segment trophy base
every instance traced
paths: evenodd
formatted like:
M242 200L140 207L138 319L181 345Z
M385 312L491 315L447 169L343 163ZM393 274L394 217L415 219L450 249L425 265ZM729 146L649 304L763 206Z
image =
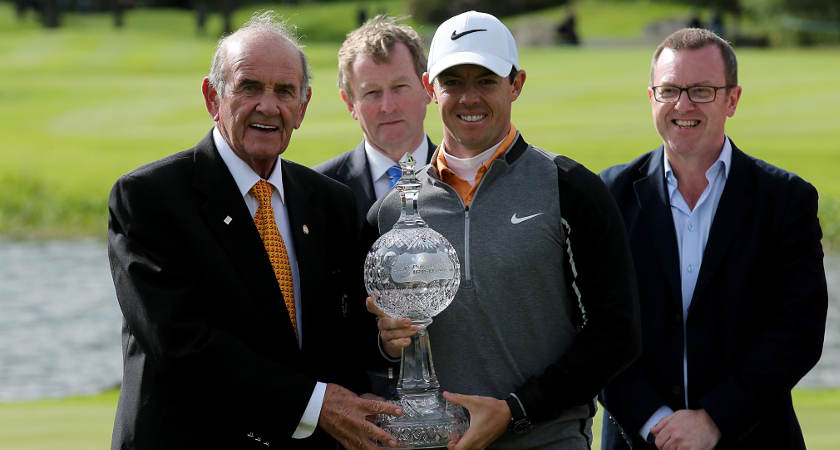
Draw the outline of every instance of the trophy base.
M398 443L397 448L427 448L446 447L451 439L462 436L470 426L467 411L462 407L451 403L445 399L438 390L419 394L405 394L389 401L402 408L404 412L401 417L378 414L376 424L385 431L394 436Z

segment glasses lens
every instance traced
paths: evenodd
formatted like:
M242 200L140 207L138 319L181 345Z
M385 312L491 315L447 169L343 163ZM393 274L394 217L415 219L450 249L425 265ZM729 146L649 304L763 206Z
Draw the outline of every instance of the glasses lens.
M680 89L675 87L669 86L658 86L654 88L654 93L657 100L661 102L670 102L674 101L678 97L680 93Z
M688 94L691 101L698 103L712 102L715 98L716 91L713 87L699 86L688 88Z

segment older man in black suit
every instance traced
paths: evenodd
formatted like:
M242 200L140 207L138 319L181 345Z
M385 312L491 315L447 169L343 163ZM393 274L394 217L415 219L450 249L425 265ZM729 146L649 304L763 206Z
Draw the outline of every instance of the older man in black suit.
M193 148L134 170L116 181L109 202L109 252L114 282L123 316L124 375L112 440L112 449L259 448L331 448L336 439L349 448L372 448L371 437L389 442L392 437L365 420L365 416L382 412L398 414L398 409L386 403L362 398L337 383L356 389L366 381L348 346L355 342L353 320L363 301L353 301L357 228L352 192L344 186L302 166L279 158L303 119L311 93L305 55L284 27L266 12L220 42L209 74L201 87L215 128Z
M724 132L725 119L734 115L743 89L738 85L736 56L729 44L709 30L683 29L666 38L653 55L649 96L655 125L664 145L627 164L608 169L600 174L620 206L631 242L639 288L643 338L643 355L605 388L601 397L607 410L602 448L729 449L805 449L803 436L792 405L791 388L815 365L821 354L826 319L827 295L815 188L800 177L743 153Z

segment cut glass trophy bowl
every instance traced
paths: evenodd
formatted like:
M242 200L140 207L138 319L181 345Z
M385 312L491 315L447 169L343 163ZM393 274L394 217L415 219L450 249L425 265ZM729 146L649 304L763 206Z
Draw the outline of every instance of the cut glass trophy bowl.
M377 415L377 425L396 438L399 448L428 448L445 446L454 438L463 435L470 423L465 409L444 399L433 367L427 326L432 323L432 318L449 306L457 292L460 281L460 265L457 254L451 244L439 233L428 227L417 212L417 200L420 184L415 176L413 158L407 153L400 162L403 174L396 186L401 196L402 208L400 218L391 230L384 234L374 243L367 256L364 268L365 283L368 294L375 297L375 304L390 317L399 318L409 317L419 330L411 339L411 344L402 351L400 375L395 394L389 401L401 407L404 412L401 417Z

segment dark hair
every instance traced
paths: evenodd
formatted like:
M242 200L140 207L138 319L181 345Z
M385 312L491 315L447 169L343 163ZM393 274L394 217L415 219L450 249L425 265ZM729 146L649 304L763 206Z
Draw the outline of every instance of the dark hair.
M519 70L514 66L512 66L511 70L508 76L508 77L510 84L513 84L517 74L518 74Z

